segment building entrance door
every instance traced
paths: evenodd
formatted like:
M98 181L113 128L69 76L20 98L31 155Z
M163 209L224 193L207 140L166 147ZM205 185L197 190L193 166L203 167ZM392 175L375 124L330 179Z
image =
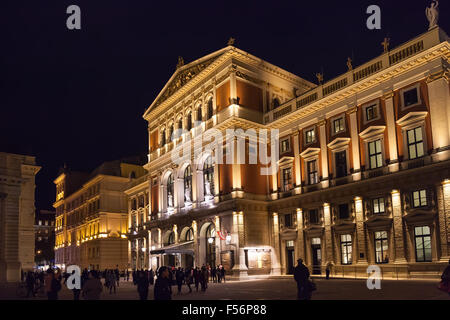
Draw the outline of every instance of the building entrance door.
M295 252L294 248L288 248L286 249L287 265L287 274L293 274L294 272L295 264L294 266L295 260Z
M313 274L321 274L321 264L322 260L321 253L321 245L319 244L313 244L312 247L313 266Z

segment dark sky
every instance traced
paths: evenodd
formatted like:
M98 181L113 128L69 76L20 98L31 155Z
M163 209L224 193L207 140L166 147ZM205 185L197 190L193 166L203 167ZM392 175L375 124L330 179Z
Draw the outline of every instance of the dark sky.
M428 24L424 12L430 0L398 1L360 0L332 1L206 1L99 1L57 0L9 1L1 0L0 6L0 150L35 155L42 169L37 178L36 206L41 209L50 208L55 196L53 181L64 162L73 169L90 171L102 162L132 155L147 154L147 130L142 115L173 73L180 54L187 63L225 46L230 36L236 38L236 46L311 81L315 81L314 74L323 68L326 80L345 72L347 56L353 56L356 66L380 54L382 50L380 43L386 35L390 37L392 46L396 46L427 30ZM366 8L372 4L380 5L382 12L382 29L373 31L366 29ZM66 8L72 4L80 5L82 17L82 30L70 31L66 28ZM450 3L440 1L441 27L450 33Z

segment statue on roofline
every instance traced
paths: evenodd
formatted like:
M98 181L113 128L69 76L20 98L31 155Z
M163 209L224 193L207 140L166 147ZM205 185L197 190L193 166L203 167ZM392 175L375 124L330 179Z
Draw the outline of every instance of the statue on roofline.
M431 4L431 6L426 8L426 15L429 22L429 30L433 29L433 28L438 26L439 15L439 11L438 8L439 4L438 0L434 0Z

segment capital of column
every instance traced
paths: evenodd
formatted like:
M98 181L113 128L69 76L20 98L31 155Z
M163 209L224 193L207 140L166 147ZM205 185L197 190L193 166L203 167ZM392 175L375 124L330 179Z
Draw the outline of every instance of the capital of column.
M390 90L390 91L384 93L382 97L382 99L386 100L392 98L394 95L394 91Z
M320 120L317 124L317 126L321 127L319 126L325 126L326 122L326 120L324 119L322 120Z
M359 107L355 106L350 108L345 112L348 114L348 115L356 113L358 108Z

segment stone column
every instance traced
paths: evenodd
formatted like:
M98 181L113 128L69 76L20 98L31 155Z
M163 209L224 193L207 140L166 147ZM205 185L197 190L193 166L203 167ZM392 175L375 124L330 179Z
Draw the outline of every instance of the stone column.
M278 213L273 213L272 231L273 239L273 249L274 251L272 255L272 267L271 274L274 275L280 275L281 273L281 268L280 261L281 257L280 252L280 236L279 232L280 228L279 223L279 218Z
M325 120L321 120L318 124L319 129L320 141L321 170L322 179L321 184L323 188L325 188L329 186L328 174L329 174L328 169L328 150L326 140L326 130L325 126L326 122Z
M295 130L295 132L293 135L294 144L293 147L294 157L295 177L295 186L296 184L295 193L300 195L301 191L301 172L300 157L299 138L299 134L298 130Z
M325 259L322 259L322 264L326 265L329 262L335 262L334 256L333 253L333 246L332 237L333 237L331 225L332 223L331 210L330 205L329 203L325 203L323 207L324 221L325 233L324 237L325 247L324 246Z
M357 110L356 106L346 111L349 114L350 120L351 145L352 144L351 154L353 161L353 181L357 181L361 179L360 165L360 161L359 138L358 131Z
M148 230L147 233L147 246L146 250L148 254L147 264L148 262L148 268L152 268L152 256L150 252L151 252L152 248L152 239L151 230Z
M297 259L301 258L305 261L305 265L307 263L306 260L305 249L304 251L305 245L304 241L303 224L303 214L302 209L298 208L297 211Z
M215 163L214 164L214 190L211 191L213 191L214 199L215 203L218 203L220 200L220 196L219 198L220 193L219 176L219 164Z
M222 242L219 236L218 232L220 232L221 231L220 218L219 216L215 216L215 229L216 233L215 235L215 239L216 251L215 249L216 257L216 265L219 264L220 261L222 248L221 247Z
M357 248L356 252L357 264L361 264L366 265L368 264L367 252L366 243L366 232L364 222L363 202L359 196L354 199L355 210L356 230L356 238ZM360 257L362 253L363 257Z
M243 212L233 212L233 227L232 241L236 247L236 262L233 268L232 267L233 272L233 276L237 275L240 279L244 279L248 277L248 272L247 274L248 269L245 263L245 252L243 247L245 246L244 233L244 216Z
M437 149L446 147L450 145L450 94L448 76L449 78L449 72L440 71L430 76L427 80L431 125L433 132L433 147Z
M393 98L394 94L391 90L390 92L384 94L383 98L385 102L386 114L386 121L388 138L389 150L389 158L390 162L389 169L392 172L398 171L398 152L397 139L395 119L394 106Z
M438 219L439 223L438 228L439 228L440 256L440 261L445 263L449 261L450 257L450 180L446 179L441 186L437 187L438 193Z
M230 104L237 104L237 92L236 69L236 65L235 67L234 65L230 67Z
M403 233L403 227L402 212L400 194L399 190L393 190L391 194L392 194L392 205L393 225L394 231L393 233L395 246L394 251L395 256L394 261L395 264L403 264L407 262L405 256L405 245Z
M194 235L193 245L194 251L194 267L200 265L199 260L199 255L198 240L198 236L197 223L194 219L192 222L192 227Z

